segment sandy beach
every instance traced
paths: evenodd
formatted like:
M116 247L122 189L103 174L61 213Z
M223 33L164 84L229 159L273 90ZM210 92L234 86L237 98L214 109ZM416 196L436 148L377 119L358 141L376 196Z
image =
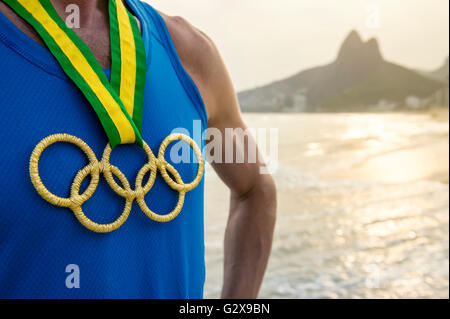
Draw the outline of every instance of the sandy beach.
M266 298L448 298L449 280L449 214L449 143L448 110L434 110L424 113L402 114L245 114L245 119L251 128L279 128L279 164L275 177L279 192L278 220L272 256L260 296ZM209 165L206 176L206 249L207 277L204 294L207 298L220 296L222 277L223 236L228 212L228 190L222 184Z

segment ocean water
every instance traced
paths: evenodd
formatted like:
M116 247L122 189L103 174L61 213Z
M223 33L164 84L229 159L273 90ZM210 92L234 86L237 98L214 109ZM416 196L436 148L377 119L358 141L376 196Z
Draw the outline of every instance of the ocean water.
M278 217L272 254L260 295L267 298L449 298L449 136L448 113L437 118L425 114L245 114L245 120L251 128L279 128L278 169L274 175L278 189ZM205 287L205 298L220 297L223 272L223 239L228 211L229 192L208 165L206 177L206 253L207 275Z

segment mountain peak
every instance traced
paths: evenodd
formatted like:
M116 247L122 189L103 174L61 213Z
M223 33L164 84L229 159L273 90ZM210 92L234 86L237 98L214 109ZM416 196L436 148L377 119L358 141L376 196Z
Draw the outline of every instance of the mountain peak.
M380 51L379 46L378 40L376 38L372 38L370 39L365 43L368 48L374 51Z
M362 38L358 32L357 30L351 30L351 31L348 35L345 41L353 41L363 43Z
M349 61L349 62L357 60L368 60L374 62L378 60L382 60L382 58L378 42L375 38L372 38L366 42L364 42L359 34L356 30L352 30L346 38L343 43L340 49L338 56L338 61Z
M444 94L441 101L434 97L437 91L442 92L444 81L448 84L448 66L439 71L443 80L435 81L421 75L414 71L392 63L386 63L381 55L378 41L374 37L365 42L356 31L352 31L346 38L342 45L337 60L323 66L308 69L288 78L260 88L240 93L239 100L244 111L273 112L301 112L308 111L341 112L373 110L377 110L381 107L392 110L404 110L408 107L407 98L413 96L420 98L420 104L428 105L431 96L432 103L446 103Z
M362 38L356 30L352 30L346 38L343 43L340 50L339 56L344 55L349 52L352 52L361 48L363 44Z

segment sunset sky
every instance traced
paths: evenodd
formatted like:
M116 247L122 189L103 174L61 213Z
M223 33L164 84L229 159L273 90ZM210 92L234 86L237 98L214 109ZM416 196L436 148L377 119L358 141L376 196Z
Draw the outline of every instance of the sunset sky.
M441 65L448 55L449 41L449 0L346 0L342 1L330 0L145 0L156 8L168 14L182 16L209 35L217 44L231 72L236 88L240 90L257 86L294 74L301 70L329 62L334 59L341 42L351 30L356 29L365 40L374 36L378 38L383 54L387 60L413 68L434 69Z

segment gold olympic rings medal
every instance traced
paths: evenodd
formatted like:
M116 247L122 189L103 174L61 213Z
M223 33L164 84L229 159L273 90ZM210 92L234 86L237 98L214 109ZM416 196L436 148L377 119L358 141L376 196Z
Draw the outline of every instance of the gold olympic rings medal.
M197 144L187 135L175 133L168 136L161 144L157 159L149 147L144 141L143 148L147 156L148 161L140 170L135 181L135 190L131 189L130 183L120 169L110 163L111 147L109 142L104 151L102 159L98 161L94 152L85 142L74 136L67 134L57 134L46 137L36 146L31 155L29 170L32 183L40 196L53 205L71 209L81 224L91 231L102 233L108 233L118 229L128 218L135 199L142 211L152 220L163 223L171 221L178 216L183 207L186 193L196 188L202 179L204 166L202 154ZM44 150L53 144L59 142L72 143L80 148L88 158L89 164L77 173L71 187L71 194L69 198L58 197L50 192L43 183L39 174L39 160ZM89 219L82 210L82 205L92 197L96 190L100 179L100 173L104 176L108 184L115 193L125 199L125 206L123 212L114 222L107 224L99 224ZM179 173L165 158L165 151L170 144L176 141L183 141L189 144L194 151L198 162L198 168L197 175L191 183L185 185ZM145 196L152 188L155 182L158 169L167 184L180 194L175 208L169 213L165 215L160 215L150 210L145 202ZM90 174L91 180L89 185L83 194L79 193L82 182ZM150 177L146 184L142 185L144 177L150 171ZM114 176L121 182L122 186L117 185ZM174 178L170 177L169 172Z

